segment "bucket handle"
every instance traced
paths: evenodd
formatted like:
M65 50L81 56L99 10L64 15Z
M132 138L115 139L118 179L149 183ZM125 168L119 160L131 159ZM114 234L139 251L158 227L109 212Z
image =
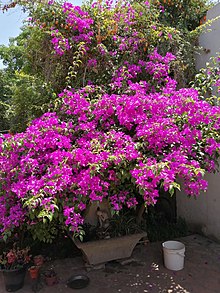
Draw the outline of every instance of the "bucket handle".
M177 254L182 257L185 257L185 254L183 253L178 252L175 254Z

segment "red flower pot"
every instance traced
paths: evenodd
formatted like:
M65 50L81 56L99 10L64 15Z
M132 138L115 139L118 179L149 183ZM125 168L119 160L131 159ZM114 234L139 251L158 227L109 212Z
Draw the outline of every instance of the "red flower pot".
M48 286L52 286L58 283L58 278L56 272L53 270L49 270L44 273L45 282Z
M34 257L34 265L39 267L43 265L44 261L44 257L42 255L38 255Z
M37 279L39 275L39 267L37 266L33 266L29 268L29 271L28 269L31 279Z
M57 276L47 276L45 277L45 281L47 285L48 286L52 286L56 284L57 284L58 281Z

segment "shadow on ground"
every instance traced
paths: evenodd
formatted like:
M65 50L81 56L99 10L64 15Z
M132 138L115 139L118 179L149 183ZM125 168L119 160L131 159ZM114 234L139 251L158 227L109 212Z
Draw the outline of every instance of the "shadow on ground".
M178 240L185 244L186 248L185 266L183 270L174 272L169 270L164 267L161 247L161 243L150 243L146 245L140 245L136 246L131 259L127 263L113 262L108 263L105 268L98 270L86 271L82 257L68 258L46 263L43 269L54 268L59 276L59 283L51 287L46 286L43 281L37 288L27 274L24 288L18 291L20 293L29 293L33 292L48 293L55 293L62 292L69 293L73 292L88 293L165 293L220 293L220 245L204 237L197 235L191 235ZM90 278L90 282L87 288L78 290L69 289L66 285L67 280L72 276L78 274L85 274ZM2 276L0 282L0 293L5 293Z

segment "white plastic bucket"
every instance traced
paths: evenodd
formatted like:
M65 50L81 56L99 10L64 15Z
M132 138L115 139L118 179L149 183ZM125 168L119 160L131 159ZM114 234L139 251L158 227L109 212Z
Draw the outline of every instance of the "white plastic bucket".
M185 246L183 243L177 241L167 241L163 243L162 242L164 260L164 264L166 268L172 270L176 271L180 270L184 268Z

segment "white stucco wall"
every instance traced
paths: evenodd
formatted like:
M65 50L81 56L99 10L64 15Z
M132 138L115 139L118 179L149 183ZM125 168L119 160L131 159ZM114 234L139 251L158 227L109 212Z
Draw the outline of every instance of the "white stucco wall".
M220 172L215 174L207 174L206 177L209 183L208 190L206 193L202 193L197 197L187 197L184 193L180 192L177 193L177 215L185 219L193 231L197 232L201 232L208 236L216 239L220 241Z
M210 57L215 56L217 52L220 52L220 18L216 20L215 20L208 29L212 31L207 31L201 34L199 38L199 45L203 47L204 49L202 53L196 55L196 65L197 69L204 67L207 62L209 62ZM207 20L210 20L220 16L220 3L219 3L207 12Z
M216 239L220 241L220 172L215 174L208 174L206 177L209 183L208 190L206 193L202 193L198 198L189 198L182 193L177 193L177 215L183 217L190 226L195 231L204 233L206 235ZM212 23L214 24L210 27L213 31L204 33L200 36L199 40L199 44L205 49L201 55L197 57L197 68L205 67L206 62L208 62L211 56L216 56L216 52L220 52L220 19ZM207 14L207 19L212 19L220 15L220 2L210 10Z

